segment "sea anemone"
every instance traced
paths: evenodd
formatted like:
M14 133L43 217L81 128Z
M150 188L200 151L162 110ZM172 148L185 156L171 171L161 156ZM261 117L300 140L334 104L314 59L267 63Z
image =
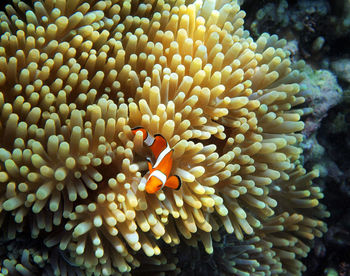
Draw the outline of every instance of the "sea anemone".
M301 134L304 124L300 120L303 110L294 108L305 100L298 95L301 76L298 70L292 70L288 51L282 50L286 42L266 33L254 41L243 28L244 13L235 1L144 1L71 1L61 0L33 1L32 7L18 0L1 12L0 71L0 183L0 218L10 224L1 224L3 229L11 228L12 236L28 227L32 238L42 238L46 246L65 252L69 260L88 274L107 275L127 272L147 262L160 265L159 269L175 270L176 259L167 266L161 248L178 245L184 238L190 246L202 242L207 253L213 253L212 238L219 240L221 227L239 241L252 240L259 242L260 257L255 263L266 265L269 271L270 256L280 269L270 271L274 274L285 272L297 275L303 268L296 257L306 257L309 240L325 231L325 224L318 219L328 214L318 203L322 191L309 182L318 172L306 173L299 163ZM174 150L172 173L181 177L183 183L180 190L163 189L155 194L145 193L146 151L141 134L132 135L131 128L142 125L151 135L162 134ZM169 244L164 247L159 240Z

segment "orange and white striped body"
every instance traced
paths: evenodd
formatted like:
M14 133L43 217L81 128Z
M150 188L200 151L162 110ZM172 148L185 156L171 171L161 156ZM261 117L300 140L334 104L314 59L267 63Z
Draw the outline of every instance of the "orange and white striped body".
M132 129L134 135L139 131L141 131L143 135L143 141L151 150L153 154L155 159L155 163L153 164L150 158L146 158L148 163L149 173L150 171L146 184L146 192L150 193L154 193L161 189L165 186L169 187L173 189L179 189L181 186L181 181L180 177L176 175L170 176L171 171L173 162L172 155L173 151L166 140L162 135L156 134L153 138L143 127L139 127Z

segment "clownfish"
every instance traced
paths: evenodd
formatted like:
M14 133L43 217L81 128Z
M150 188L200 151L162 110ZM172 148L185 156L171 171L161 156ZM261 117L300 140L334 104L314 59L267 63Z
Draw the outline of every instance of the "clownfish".
M175 175L170 176L173 161L172 156L173 151L166 140L162 135L158 134L152 136L142 127L137 127L132 129L132 133L135 135L138 131L141 131L143 135L143 140L144 144L148 146L151 150L156 160L153 165L151 158L146 158L150 174L147 180L145 189L147 193L155 193L161 189L165 186L169 187L176 190L180 189L181 185L181 180L179 176Z

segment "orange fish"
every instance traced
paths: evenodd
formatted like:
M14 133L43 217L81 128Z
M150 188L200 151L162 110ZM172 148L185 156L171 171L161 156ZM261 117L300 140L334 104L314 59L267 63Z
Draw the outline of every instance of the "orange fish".
M141 131L143 135L143 142L148 146L149 146L156 160L154 164L152 163L151 159L147 157L147 161L150 174L147 180L146 185L146 193L154 193L161 189L165 186L178 190L181 186L181 180L179 176L175 175L170 176L173 161L172 156L173 151L170 147L165 138L161 135L157 134L153 137L142 127L137 127L132 129L134 135L139 131Z

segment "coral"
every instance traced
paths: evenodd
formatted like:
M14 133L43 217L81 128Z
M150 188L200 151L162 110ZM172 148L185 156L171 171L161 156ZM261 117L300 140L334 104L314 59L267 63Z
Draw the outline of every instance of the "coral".
M52 1L34 1L33 8L21 1L16 1L1 14L0 69L0 195L2 227L14 237L28 228L30 237L43 239L44 245L67 256L67 262L79 267L88 275L116 275L144 269L178 272L177 259L172 257L170 248L185 240L191 247L201 243L208 254L213 253L213 239L218 242L221 228L239 241L252 245L238 259L233 248L232 261L225 264L228 273L265 275L285 273L297 275L305 269L299 259L307 255L311 240L326 230L325 224L318 219L329 215L317 201L324 196L319 188L312 186L311 180L317 176L317 171L306 173L299 161L301 150L298 146L304 126L299 117L305 112L295 107L304 102L298 83L302 78L297 69L292 69L288 51L282 50L287 42L265 32L255 42L243 28L244 13L236 1L196 1L191 4L184 1L161 1L140 3L136 1ZM130 129L141 125L153 135L159 133L165 137L174 151L173 173L181 177L183 184L180 190L163 189L154 195L145 193L146 151L140 134L133 136Z
M331 68L340 80L341 80L347 83L348 85L350 82L350 59L346 58L342 58L337 60L336 60L331 63Z
M259 27L261 29L265 22L271 23L274 22L274 24L278 25L283 28L287 27L289 23L290 19L286 10L288 7L288 2L284 0L282 0L277 5L273 3L268 3L258 10L256 14L256 19L252 22L251 27L252 32L256 35L260 35L261 31L260 33Z
M343 92L342 88L338 84L336 78L330 71L326 70L314 70L309 66L302 70L306 77L301 84L301 93L305 98L309 110L304 112L310 115L306 118L305 125L303 132L307 137L316 132L319 127L321 120L327 115L327 111L336 105L341 101L343 96Z
M315 60L319 58L321 52L329 50L328 43L332 40L329 31L330 22L331 20L327 17L331 9L331 4L325 0L319 1L311 0L289 1L284 0L280 1L269 1L256 5L253 4L248 7L256 11L254 17L250 19L248 25L250 30L255 37L259 36L264 32L269 31L289 38L289 40L296 39L303 57Z
M334 5L337 12L338 17L333 19L336 23L335 29L337 33L342 34L342 36L344 36L348 35L349 31L350 21L350 1L348 0L337 0Z
M274 3L274 2L265 4L264 6L257 11L255 20L252 22L251 27L255 35L259 35L264 25L268 23L270 28L274 25L279 27L277 29L284 29L288 27L292 28L297 31L302 31L308 28L314 28L317 26L307 24L308 20L309 20L313 17L325 17L330 9L329 4L325 1L319 1L309 0L299 1L294 4L284 0Z
M329 175L335 176L339 174L339 170L334 162L330 160L322 141L321 145L317 136L322 123L330 110L341 102L343 98L343 90L338 84L336 78L333 73L327 70L313 70L310 66L306 66L303 70L303 74L305 74L305 78L301 83L301 93L299 93L305 97L307 105L304 109L305 123L305 127L302 132L306 137L300 145L304 149L303 162L307 164L308 167L319 170L321 179ZM327 129L337 128L337 123L327 124ZM319 183L321 182L319 178Z
M303 131L305 138L300 145L304 149L303 161L309 169L311 168L319 171L320 177L318 180L318 184L325 188L327 179L341 179L343 174L334 160L332 160L330 153L331 146L324 139L325 134L339 128L339 123L333 121L328 123L329 112L341 102L343 98L343 90L338 84L334 75L329 70L313 70L311 67L307 66L304 71L306 77L301 84L301 94L305 97L308 107L304 109L305 117L305 127ZM326 129L322 128L322 124L326 124Z

